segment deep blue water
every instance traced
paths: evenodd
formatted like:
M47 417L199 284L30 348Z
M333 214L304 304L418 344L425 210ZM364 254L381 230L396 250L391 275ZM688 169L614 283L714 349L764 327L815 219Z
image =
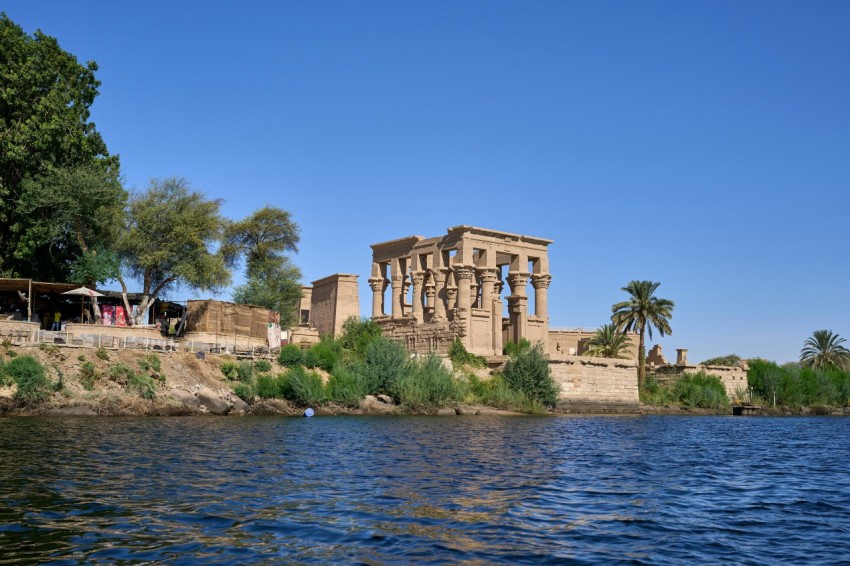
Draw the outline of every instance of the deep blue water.
M479 417L153 418L136 419L0 418L0 563L323 563L613 563L831 563L850 560L850 418L640 417Z

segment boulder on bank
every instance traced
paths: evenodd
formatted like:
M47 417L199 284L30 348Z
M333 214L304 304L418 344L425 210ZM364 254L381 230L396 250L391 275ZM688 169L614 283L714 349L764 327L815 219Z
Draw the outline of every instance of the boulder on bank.
M226 401L222 399L208 387L202 387L196 394L197 399L201 407L205 408L209 413L219 415L224 415L230 410L230 406Z
M377 397L373 395L367 395L360 403L360 408L367 413L378 414L391 414L397 412L397 407L393 402L387 403L378 397L387 397L383 395Z
M90 407L82 406L71 406L67 407L63 407L51 409L46 412L45 415L50 416L72 416L87 417L96 416L99 414Z
M232 407L230 413L233 414L245 414L250 406L244 400L239 397L234 395L231 400Z
M193 407L200 407L201 404L198 398L193 394L191 392L180 389L175 389L170 392L170 397L174 399L179 402L181 402L188 406Z

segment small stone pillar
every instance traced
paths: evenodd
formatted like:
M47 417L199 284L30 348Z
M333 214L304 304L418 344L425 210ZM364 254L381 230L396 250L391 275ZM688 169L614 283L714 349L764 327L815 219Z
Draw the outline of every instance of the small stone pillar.
M412 310L413 316L417 322L423 323L424 319L422 297L423 292L424 272L420 271L414 271L411 275L413 291L412 304Z
M480 274L482 290L482 303L481 308L485 309L488 311L493 312L493 302L495 290L495 286L498 279L495 269L483 269Z
M533 287L535 288L535 315L544 319L544 320L548 319L548 288L551 282L551 275L545 274L540 274L538 275L532 275L531 279Z
M434 282L434 295L433 308L434 320L446 320L446 306L443 298L446 296L446 275L440 270L431 271Z
M472 279L474 275L473 269L464 266L456 267L454 272L457 283L457 307L458 316L462 318L465 326L468 330L469 326L470 302L471 298L470 292ZM462 337L462 341L465 347L470 348L470 332L467 330L466 334Z
M373 293L372 300L372 318L380 317L384 315L383 308L383 293L385 289L386 283L385 279L382 277L372 277L368 281Z
M677 349L677 359L676 366L687 366L688 362L687 357L688 349Z

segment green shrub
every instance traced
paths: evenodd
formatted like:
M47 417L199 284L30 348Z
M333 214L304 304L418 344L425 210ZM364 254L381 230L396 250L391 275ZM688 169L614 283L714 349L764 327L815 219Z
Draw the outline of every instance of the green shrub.
M300 347L294 344L287 344L281 348L278 357L278 363L283 366L288 367L292 367L302 365L304 361L304 355Z
M262 398L283 398L282 387L283 376L278 377L268 374L262 374L257 376L255 389L256 395Z
M97 374L95 365L92 361L87 361L82 364L80 371L79 379L82 386L87 390L93 390L97 379Z
M739 355L733 354L728 355L716 357L704 361L699 365L712 366L739 366L742 360Z
M410 356L400 343L381 337L374 340L366 349L363 363L357 365L356 371L360 372L365 381L367 394L392 394L399 377L405 370Z
M59 352L59 347L53 344L45 343L43 342L38 344L39 350L48 354L49 355L53 355Z
M86 356L81 354L77 357L78 361L83 362L85 362L87 358L86 357Z
M551 374L548 362L543 356L542 348L539 344L529 349L520 348L512 359L506 364L503 377L510 388L523 393L531 400L549 406L554 406L557 400L559 390Z
M156 395L156 386L154 381L151 377L133 372L128 378L128 382L126 387L127 391L136 391L142 398L150 400L154 399Z
M339 345L332 340L324 339L310 348L309 348L304 356L304 365L308 368L320 368L326 371L331 371L338 361Z
M444 365L441 359L435 355L431 354L425 358L409 365L406 371L400 373L399 377L395 384L393 395L399 403L413 410L432 410L459 399L459 389L453 375Z
M256 372L261 373L266 373L271 372L272 366L270 362L266 360L259 360L255 362L255 368Z
M111 380L123 386L127 386L132 378L136 377L136 372L131 368L123 364L119 363L109 367L108 371L108 375Z
M158 373L161 369L161 361L157 354L152 353L150 353L139 359L138 362L139 367L144 371L152 370Z
M850 372L834 368L815 369L802 367L795 363L779 366L773 362L758 359L749 361L748 383L754 395L772 404L775 397L777 404L793 407L821 405L840 406L847 404L850 393Z
M365 380L362 375L354 370L351 366L347 365L339 364L332 371L327 386L328 397L332 401L340 405L350 407L357 407L361 399L366 395L367 387Z
M697 374L685 374L674 384L673 393L680 403L686 406L710 409L721 409L729 406L729 401L725 387L718 377L701 372Z
M472 354L468 352L458 337L456 337L449 348L448 355L454 366L459 367L464 366L464 365L476 368L482 368L486 366L486 361L484 357Z
M4 364L3 373L10 377L17 385L15 400L22 404L33 404L47 400L51 393L51 385L43 365L36 359L31 356L19 356Z
M233 389L235 394L239 397L244 401L249 402L252 400L255 395L254 389L250 384L241 382L236 384Z
M109 357L107 350L103 347L100 347L96 350L95 355L96 357L104 361L108 361Z
M252 362L243 360L238 363L236 367L236 377L239 381L244 382L249 382L253 379L254 375L254 365Z
M309 372L300 366L289 370L286 376L285 386L282 391L285 397L290 400L299 405L308 406L318 405L324 403L328 398L322 379L319 375L314 372Z
M219 368L223 375L228 379L232 379L236 378L238 365L237 363L233 361L229 360L222 362Z
M360 318L354 315L347 318L343 323L341 335L339 339L339 343L342 349L347 352L352 360L363 360L366 350L371 343L382 335L382 331L379 325L370 319Z
M12 385L14 381L11 376L6 373L5 368L5 364L4 360L0 357L0 387L6 387Z
M476 386L478 398L478 402L493 407L506 410L510 410L532 414L543 414L546 409L542 404L531 399L524 393L511 388L506 381L503 374L497 374L487 381L482 381Z
M527 351L531 349L531 343L527 339L522 338L519 343L512 342L508 342L504 347L504 353L511 357L515 357L522 352Z

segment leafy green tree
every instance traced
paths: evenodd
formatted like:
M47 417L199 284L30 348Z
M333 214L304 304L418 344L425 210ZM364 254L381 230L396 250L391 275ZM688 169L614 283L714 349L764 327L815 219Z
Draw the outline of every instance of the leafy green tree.
M96 62L80 64L73 55L62 50L55 39L38 31L30 37L3 12L0 16L0 274L26 276L47 280L66 280L72 264L84 251L77 236L98 231L89 227L102 221L93 209L80 218L81 223L68 222L68 216L58 219L54 226L46 225L42 198L50 192L52 178L66 173L71 176L80 171L98 170L111 180L118 179L119 156L109 156L105 143L90 119L89 109L98 93L99 81L95 80ZM90 201L84 198L77 209L90 205ZM63 212L55 207L51 213L54 218ZM31 206L33 196L39 197L38 206ZM98 243L86 242L89 247Z
M297 306L302 296L301 277L301 271L285 257L281 257L267 260L260 264L256 264L253 269L248 271L246 282L236 287L232 295L234 302L259 306L278 312L280 316L280 324L282 328L288 328L294 326L297 320Z
M301 272L284 253L297 251L297 245L300 239L298 225L292 220L289 212L276 207L266 206L256 211L250 216L240 221L227 223L224 230L221 252L230 266L235 266L241 257L245 257L246 273L246 283L236 288L233 294L233 300L238 303L252 304L274 310L280 314L280 323L283 328L292 327L297 321L297 305L301 298Z
M504 378L508 386L512 389L523 393L531 400L553 407L557 401L559 389L552 376L548 361L543 354L542 346L539 342L531 348L522 349L513 357L507 363L504 370Z
M638 371L638 380L640 388L644 385L646 360L645 333L652 339L652 328L656 328L661 336L672 333L669 321L672 316L674 305L673 301L653 296L660 283L656 282L634 280L621 289L630 295L629 300L617 303L612 306L612 315L611 319L618 332L624 333L634 331L639 334Z
M353 314L343 322L342 331L339 341L342 348L350 357L361 360L364 358L366 350L371 343L382 335L381 327L371 319L361 318Z
M628 358L633 347L629 338L626 334L618 332L613 324L607 324L600 327L594 334L588 342L588 353L592 356L612 358Z
M166 291L180 285L199 290L218 290L230 282L230 273L222 254L212 250L220 241L224 222L219 212L221 201L207 200L202 193L190 189L186 180L180 178L152 179L146 192L131 197L127 215L127 223L116 244L122 263L122 271L119 278L128 312L127 289L123 276L128 275L142 282L142 298L133 323L140 324L153 302Z
M832 367L843 370L850 369L850 350L841 344L847 341L829 330L817 330L805 342L800 355L800 362L802 366L817 369Z

